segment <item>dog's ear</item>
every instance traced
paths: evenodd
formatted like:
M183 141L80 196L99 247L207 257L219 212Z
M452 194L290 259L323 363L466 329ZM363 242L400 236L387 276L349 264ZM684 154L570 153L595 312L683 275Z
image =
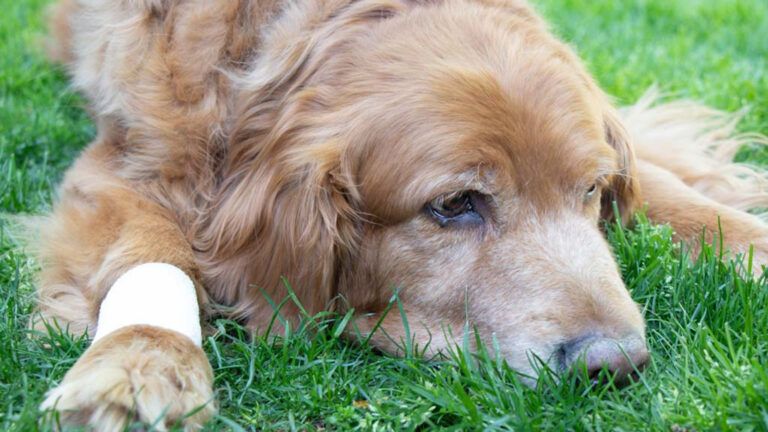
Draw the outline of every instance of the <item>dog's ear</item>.
M388 19L408 6L402 1L355 2L342 9L323 2L310 3L313 9L308 14L305 8L288 8L261 45L274 48L264 51L245 74L235 79L238 92L237 107L229 130L226 154L219 170L214 195L202 198L210 201L208 212L200 217L194 236L207 283L215 301L243 305L248 310L234 311L246 319L258 321L263 313L270 319L272 310L258 310L265 302L259 289L265 290L277 302L287 294L281 277L286 278L308 311L324 310L334 293L339 261L351 262L347 255L355 253L361 223L357 193L351 172L341 161L344 148L328 124L342 124L343 120L328 121L329 91L309 82L316 76L332 72L324 71L330 57L338 54L340 45L354 38L355 33L368 33L370 22Z
M331 138L323 138L320 126L315 124L315 116L305 110L312 102L312 91L307 89L296 94L270 119L261 118L266 114L257 110L246 111L235 126L229 142L230 152L222 170L222 179L202 226L197 247L209 261L206 265L208 280L215 285L212 293L217 300L244 305L251 310L236 311L244 318L255 321L271 318L271 310L255 310L267 306L264 291L277 303L288 295L285 283L289 284L306 310L315 312L325 309L333 296L340 258L354 252L358 228L355 192L349 175L343 172L340 160L342 147ZM296 306L288 303L283 311L288 317Z
M637 177L635 158L630 136L622 124L617 112L613 107L606 103L603 116L606 141L615 149L617 156L618 170L613 177L609 186L604 191L601 198L601 218L608 221L612 221L619 217L626 222L630 218L633 211L639 207L641 198L639 181ZM619 215L615 215L615 209L619 210Z

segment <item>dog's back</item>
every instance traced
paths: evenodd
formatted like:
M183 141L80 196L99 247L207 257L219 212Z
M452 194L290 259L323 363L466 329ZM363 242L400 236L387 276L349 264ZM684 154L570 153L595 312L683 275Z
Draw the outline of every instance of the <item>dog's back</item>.
M211 156L222 143L225 124L235 103L232 96L232 81L229 76L239 73L258 51L261 26L275 13L280 1L276 0L210 2L193 0L153 1L89 2L86 6L72 0L63 0L52 9L50 55L68 67L74 87L86 95L101 132L108 129L113 136L122 137L119 158L121 176L131 180L161 177L170 183L191 182L187 187L200 188L199 182L211 168ZM175 207L187 207L187 203L174 203Z

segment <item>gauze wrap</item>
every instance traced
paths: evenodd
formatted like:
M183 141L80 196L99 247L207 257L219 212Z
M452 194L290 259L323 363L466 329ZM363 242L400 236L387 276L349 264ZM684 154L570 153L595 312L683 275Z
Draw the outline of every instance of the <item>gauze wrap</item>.
M178 332L190 338L197 346L201 346L200 312L194 282L182 271L173 265L162 263L146 263L133 268L121 276L110 289L101 305L94 342L123 327L140 324L154 326Z

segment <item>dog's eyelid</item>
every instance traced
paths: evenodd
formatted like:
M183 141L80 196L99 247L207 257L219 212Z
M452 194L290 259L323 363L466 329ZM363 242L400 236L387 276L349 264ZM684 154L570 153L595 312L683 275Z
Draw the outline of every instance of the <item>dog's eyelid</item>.
M600 195L600 191L609 185L608 175L598 175L591 183L587 183L582 190L583 192L583 198L585 203L592 202L596 197Z
M602 173L594 177L594 180L585 184L584 190L588 190L594 188L599 190L608 187L612 181L610 180L611 174L609 173Z

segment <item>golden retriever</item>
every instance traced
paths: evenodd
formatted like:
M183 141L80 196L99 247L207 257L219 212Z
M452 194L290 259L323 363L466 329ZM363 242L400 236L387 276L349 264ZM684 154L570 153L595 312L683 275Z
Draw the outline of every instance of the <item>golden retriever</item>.
M605 367L620 380L641 368L649 358L642 315L626 289L600 224L645 206L652 221L671 224L680 239L695 245L703 231L712 240L720 221L729 250L744 253L754 243L756 262L768 263L768 227L743 209L766 201L759 174L725 160L739 138L730 138L728 116L693 105L677 104L652 107L647 99L620 115L569 48L550 34L546 25L523 0L62 0L54 10L52 54L69 67L75 87L87 95L99 134L66 174L55 209L44 229L37 328L53 321L75 333L101 334L42 405L57 410L65 423L88 424L100 430L113 430L134 419L168 425L181 418L188 429L199 427L215 412L211 368L199 343L199 332L137 320L105 328L112 315L132 315L153 304L171 316L179 311L169 280L146 273L141 284L123 278L145 263L161 263L190 284L196 320L222 310L254 331L264 331L275 312L266 296L278 301L287 295L285 277L308 312L355 309L355 327L366 336L382 320L371 341L380 349L398 355L405 333L400 314L382 315L397 287L414 342L436 354L452 345L468 323L486 341L492 340L512 367L534 380L534 356L562 372L582 364L593 374ZM122 295L140 297L101 308L119 284ZM281 311L288 318L299 316L298 306L289 301Z

